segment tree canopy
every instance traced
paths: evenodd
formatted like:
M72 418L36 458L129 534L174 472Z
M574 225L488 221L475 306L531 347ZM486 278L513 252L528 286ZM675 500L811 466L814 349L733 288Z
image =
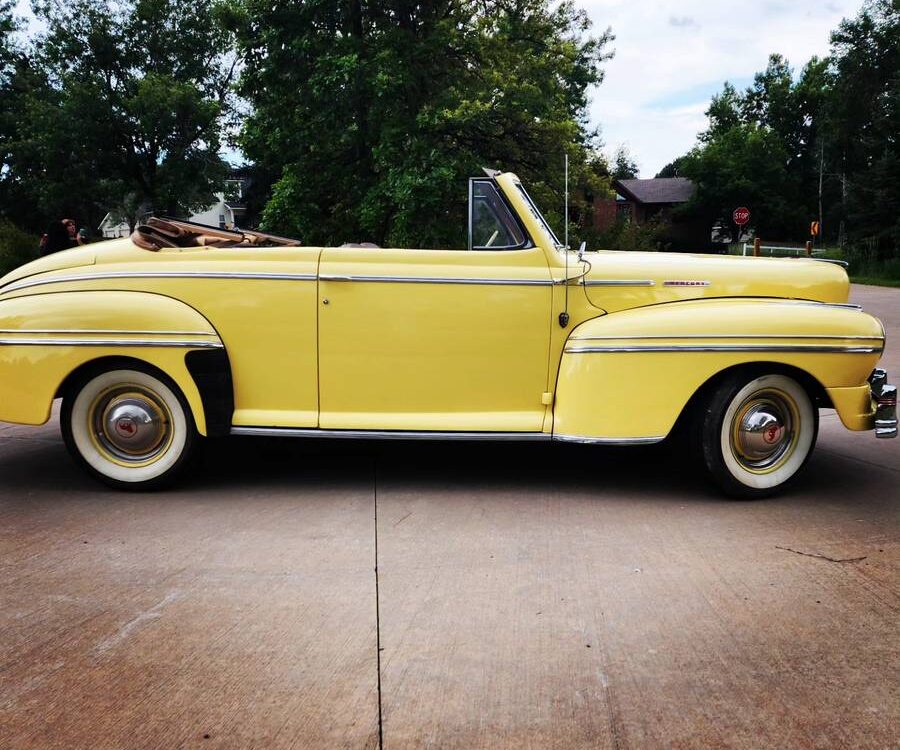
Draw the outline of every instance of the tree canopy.
M552 3L547 0L438 0L429 4L398 0L293 3L283 0L241 0L232 19L245 63L239 90L252 107L241 136L241 146L272 190L262 218L269 229L299 236L312 244L364 239L393 245L458 246L464 241L465 177L478 173L481 166L503 166L528 180L539 201L561 193L563 153L569 153L574 179L595 183L604 179L587 167L597 135L587 125L588 89L602 80L602 64L609 56L610 31L592 37L587 16L570 2Z
M19 50L18 93L12 112L17 126L6 142L8 172L16 179L9 189L38 208L31 214L46 217L73 215L96 224L109 209L132 221L139 211L154 210L175 214L208 205L228 170L221 157L223 120L228 110L235 59L227 30L215 20L220 7L211 0L185 4L174 0L125 0L113 4L102 0L37 0L33 8L44 27L27 50Z
M897 253L900 246L900 10L899 0L868 0L855 18L844 20L831 37L831 53L827 59L813 58L797 75L784 56L773 54L766 69L756 75L752 84L743 93L727 82L707 109L708 126L693 149L668 168L697 182L697 192L685 212L711 222L728 218L736 205L750 206L756 233L774 239L807 240L809 223L822 215L826 240L864 244L882 258Z

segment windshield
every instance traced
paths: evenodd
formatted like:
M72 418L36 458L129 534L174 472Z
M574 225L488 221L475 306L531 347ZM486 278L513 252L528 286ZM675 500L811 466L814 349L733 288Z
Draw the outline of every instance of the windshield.
M533 215L546 231L558 249L562 249L562 244L557 237L521 183L516 183L516 185Z

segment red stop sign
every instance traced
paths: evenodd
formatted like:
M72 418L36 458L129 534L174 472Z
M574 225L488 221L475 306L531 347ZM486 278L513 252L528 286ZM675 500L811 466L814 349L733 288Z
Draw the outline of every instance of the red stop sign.
M737 207L733 213L733 222L739 226L742 226L748 223L750 218L750 212L748 208L744 207Z

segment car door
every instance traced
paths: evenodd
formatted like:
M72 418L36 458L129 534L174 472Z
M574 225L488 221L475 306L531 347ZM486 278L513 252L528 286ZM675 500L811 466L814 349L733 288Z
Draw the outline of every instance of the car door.
M544 252L534 245L512 210L491 180L476 180L470 189L470 251L345 248L324 249L319 267L319 358L320 428L327 429L505 432L542 432L544 424L550 337L552 281Z

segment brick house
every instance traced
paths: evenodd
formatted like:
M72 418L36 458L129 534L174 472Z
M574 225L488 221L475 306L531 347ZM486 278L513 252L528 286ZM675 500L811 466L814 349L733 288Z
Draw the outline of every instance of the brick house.
M613 180L612 186L616 193L616 198L594 198L593 203L593 227L601 232L610 228L618 221L632 221L640 225L652 220L660 220L669 224L661 234L660 241L667 249L680 250L702 250L708 248L710 242L709 231L693 222L671 219L672 209L689 201L695 190L695 185L691 180L681 177L666 178Z
M617 194L615 199L601 198L594 200L594 227L601 231L610 227L616 220L628 220L641 224L655 218L665 218L670 214L673 207L687 202L693 194L695 186L689 179L680 177L672 178L632 179L613 180L612 185Z

